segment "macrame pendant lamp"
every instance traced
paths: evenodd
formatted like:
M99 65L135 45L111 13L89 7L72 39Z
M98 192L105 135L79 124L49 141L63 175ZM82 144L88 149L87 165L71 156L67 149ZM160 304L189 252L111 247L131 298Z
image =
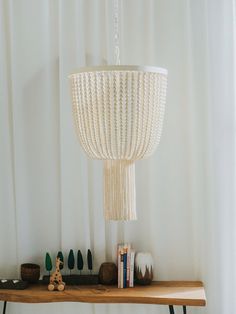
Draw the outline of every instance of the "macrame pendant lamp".
M91 158L104 160L104 212L106 220L137 220L136 209L135 172L135 161L150 156L154 151L160 140L165 106L167 83L167 70L161 68L141 66L123 66L119 65L111 66L88 67L80 69L77 73L70 75L72 93L73 113L75 126L81 145L87 154ZM118 60L119 56L118 31L115 37L115 53ZM118 22L118 9L115 5L115 27Z

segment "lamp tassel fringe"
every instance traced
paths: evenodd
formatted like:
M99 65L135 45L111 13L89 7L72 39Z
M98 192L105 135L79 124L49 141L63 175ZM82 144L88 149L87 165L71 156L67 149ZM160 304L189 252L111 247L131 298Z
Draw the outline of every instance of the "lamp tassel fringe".
M105 160L104 163L104 204L105 220L137 220L136 209L136 200L135 177L135 165L134 161L122 160Z

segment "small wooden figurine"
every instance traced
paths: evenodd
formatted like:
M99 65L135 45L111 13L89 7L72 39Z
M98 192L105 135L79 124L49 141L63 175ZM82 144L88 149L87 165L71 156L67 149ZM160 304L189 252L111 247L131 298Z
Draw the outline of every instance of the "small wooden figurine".
M62 252L60 250L57 255L57 258L61 258L60 259L62 263L60 265L60 270L62 270L64 265L64 257Z
M84 261L83 263L83 258L82 254L80 250L78 250L77 257L77 268L80 272L80 276L81 274L82 269L83 271Z
M92 274L93 264L92 254L90 249L88 249L87 254L87 259L88 269L90 270L90 274Z
M49 276L50 276L50 272L52 269L52 263L51 258L49 253L47 251L45 259L45 267L48 272L49 272Z
M48 286L48 290L51 291L55 290L62 291L65 289L65 284L62 280L62 276L60 270L60 265L64 264L63 263L60 259L60 258L57 257L56 260L56 269L50 277L50 282Z
M74 251L71 249L70 248L68 259L68 267L70 271L70 276L71 274L71 272L74 268L75 264Z

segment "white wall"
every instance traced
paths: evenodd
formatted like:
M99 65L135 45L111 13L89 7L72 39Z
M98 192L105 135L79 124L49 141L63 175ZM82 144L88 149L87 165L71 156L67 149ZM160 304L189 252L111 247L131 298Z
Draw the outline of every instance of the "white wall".
M212 239L206 244L208 227L204 222L211 221L212 213L205 215L208 208L208 169L209 117L209 70L214 77L213 65L209 68L209 53L213 51L214 39L209 51L209 37L215 30L209 28L209 17L216 19L221 12L218 3L201 1L179 0L129 0L121 2L121 64L141 64L165 67L169 70L167 101L162 139L157 151L151 158L136 163L136 174L138 222L104 223L102 203L102 162L88 160L80 148L73 126L69 85L67 76L81 66L113 63L113 37L112 2L107 0L33 1L28 0L8 1L0 0L0 9L0 209L0 277L18 276L21 262L38 262L43 268L45 251L49 251L54 257L58 250L68 252L70 248L86 251L90 247L94 253L96 269L104 260L115 260L115 243L129 240L137 251L151 251L155 261L155 279L166 280L205 280L206 261L205 256L208 245L212 245ZM150 306L61 304L39 305L11 305L8 313L42 313L46 311L61 313L70 311L126 313L132 309L140 313L166 313L167 309ZM198 312L205 313L204 309Z

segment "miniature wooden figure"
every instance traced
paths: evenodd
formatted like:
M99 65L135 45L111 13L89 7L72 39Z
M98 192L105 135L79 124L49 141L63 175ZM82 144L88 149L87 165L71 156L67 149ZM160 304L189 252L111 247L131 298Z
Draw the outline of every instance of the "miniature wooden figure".
M93 265L93 263L92 254L90 249L88 249L87 254L87 260L88 268L90 271L90 275L92 273Z
M52 263L51 258L48 252L46 253L45 262L45 267L48 272L49 272L49 276L50 276L50 272L52 269Z
M57 257L56 260L56 270L50 277L50 282L48 286L48 290L51 291L55 290L62 291L65 289L65 284L62 280L62 276L60 270L60 265L64 264L63 263L60 259L60 258Z
M74 253L72 249L70 249L68 259L68 267L70 271L70 275L71 275L71 271L74 269L75 263Z
M84 261L83 263L83 258L82 254L80 250L78 250L77 257L77 268L80 272L80 276L81 274L82 269L83 271Z
M60 259L62 263L60 265L60 270L64 269L63 268L64 262L64 257L62 252L60 250L57 255L57 258L61 258Z

